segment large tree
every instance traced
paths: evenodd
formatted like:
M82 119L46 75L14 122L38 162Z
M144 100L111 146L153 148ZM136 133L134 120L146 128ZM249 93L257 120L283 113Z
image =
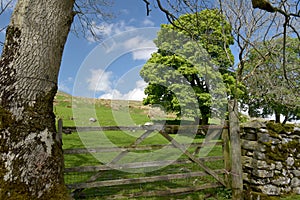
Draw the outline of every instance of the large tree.
M143 67L140 73L144 80L149 83L145 91L148 96L144 100L144 104L160 104L168 111L175 112L180 116L184 116L201 118L201 124L207 124L212 111L212 104L217 102L212 100L214 93L226 92L219 89L223 87L217 85L223 82L219 75L222 74L226 77L227 83L230 83L230 74L228 69L233 62L233 57L229 48L229 45L233 44L233 39L231 33L231 27L217 9L211 10L207 9L198 13L183 15L169 25L163 25L156 40L154 41L158 49ZM218 103L224 104L224 101L219 99ZM179 29L182 25L186 29ZM196 107L191 105L197 105Z
M226 20L230 23L235 42L235 50L238 54L238 59L233 66L232 70L236 72L236 79L241 82L245 77L242 76L245 62L248 58L251 49L254 49L259 55L258 60L263 63L268 54L264 54L255 46L257 42L263 42L283 36L282 47L282 60L281 65L286 82L287 80L285 67L287 54L285 48L286 38L289 36L298 38L300 41L300 25L299 21L300 15L299 10L300 0L279 0L275 1L261 0L214 0L210 1L200 0L190 0L180 1L182 0L166 1L157 0L151 1L145 0L149 12L151 11L151 7L156 3L158 8L165 14L170 23L173 23L181 14L194 13L204 9L212 9L217 8L226 16ZM185 30L184 24L177 27Z
M64 47L73 19L76 14L83 20L81 24L89 25L87 13L83 13L88 6L98 9L101 1L94 1L87 5L84 1L64 0L19 0L16 5L9 24L6 29L6 36L0 62L0 199L26 200L37 199L69 199L63 178L63 170L64 166L61 139L56 132L55 119L53 112L53 99L57 89L57 79ZM91 12L95 16L99 17L101 13Z

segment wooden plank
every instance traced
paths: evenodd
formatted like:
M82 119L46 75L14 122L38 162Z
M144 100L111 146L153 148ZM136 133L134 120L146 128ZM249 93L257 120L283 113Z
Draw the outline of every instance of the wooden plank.
M152 131L156 130L160 130L162 126L160 125L152 125L148 126L104 126L82 127L67 127L67 126L62 129L65 131L70 132L75 132L79 131L80 132L97 131L131 131L148 130L152 130Z
M89 166L75 167L69 168L65 168L65 173L72 172L88 172L105 171L114 169L118 170L127 169L135 169L139 168L156 167L163 166L171 163L172 164L185 164L192 163L190 162L192 161L184 159L186 160L180 160L176 161L172 160L161 161L141 162L128 163L124 164L114 165L107 165Z
M224 160L224 168L226 172L225 175L225 183L227 186L227 188L231 188L230 179L230 174L229 174L231 170L230 150L230 146L229 133L228 129L223 129L222 136L223 144L222 148ZM226 122L227 124L229 123L227 122Z
M162 135L176 147L179 149L193 161L196 163L209 174L212 176L223 185L226 186L224 180L223 180L212 170L206 166L205 166L203 162L187 151L186 152L186 148L179 143L173 138L164 132L162 131L160 131L161 135Z
M154 130L148 130L144 133L134 141L135 142L131 144L130 147L135 147L148 137L153 131ZM113 159L109 164L113 164L117 162L121 159L130 152L127 150L125 150L122 152Z
M128 151L140 151L151 150L155 150L163 148L176 148L171 144L164 144L160 145L152 145L134 146L130 146L112 147L108 147L88 148L68 149L64 149L64 154L80 154L99 153L113 152ZM204 142L198 142L200 143L182 144L185 147L197 147L200 149L199 150L203 147L215 145L223 145L223 142L208 142L202 143Z
M243 199L243 187L242 166L241 148L240 135L239 125L238 112L238 104L236 100L233 100L229 102L229 117L230 133L231 155L231 163L232 191L232 199L235 200Z
M134 147L139 144L153 132L153 130L146 130L146 132L145 132L133 142L130 146L130 147ZM126 155L130 152L129 151L125 149L125 150L121 152L109 163L106 165L112 165L119 161L120 160ZM94 181L101 176L101 171L99 172L98 173L94 175L89 178L88 182L90 182Z
M173 161L175 160L158 161L140 162L129 163L116 165L107 165L87 166L82 166L69 168L65 168L65 173L78 172L89 172L106 171L114 169L119 170L130 169L134 169L152 167L158 167L167 165L188 164L192 163L193 162L187 159L181 159L183 160L179 160ZM210 162L214 161L223 160L223 156L213 156L209 157L199 158L202 162Z
M130 131L149 130L153 130L153 131L157 130L159 131L163 129L169 129L167 128L174 129L194 129L196 125L164 125L162 128L162 125L144 125L140 126L104 126L98 127L100 126L88 127L89 126L83 127L76 127L64 126L63 128L63 132L68 134L71 132L75 132L80 131L78 132L98 131ZM204 130L211 129L209 130L229 128L225 126L215 125L199 125L197 130Z
M188 193L196 192L202 190L216 188L221 187L223 186L219 183L207 183L199 186L186 187L170 189L158 190L135 193L123 195L114 195L108 196L105 198L110 199L125 199L143 197L149 197L160 196L158 197L166 196L177 195L181 194Z
M183 179L195 177L200 177L210 175L205 172L192 172L188 173L176 174L171 174L159 176L144 177L136 178L124 179L110 180L91 182L83 183L69 184L66 186L70 189L82 189L100 187L116 186L120 185L137 184L144 183L148 183L160 181L166 181L178 179ZM214 170L215 175L216 174L223 174L225 170Z

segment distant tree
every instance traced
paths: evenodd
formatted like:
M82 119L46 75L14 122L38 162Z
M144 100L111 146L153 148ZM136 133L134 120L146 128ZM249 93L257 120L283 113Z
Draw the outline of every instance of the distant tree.
M229 47L233 42L233 38L231 34L231 27L224 17L217 9L211 10L207 9L198 13L182 15L170 25L162 25L157 38L154 42L158 48L157 52L153 53L151 57L143 67L140 73L144 80L149 83L145 91L147 96L144 100L144 104L161 104L168 112L176 112L178 116L188 116L197 118L201 118L201 124L207 124L212 111L212 104L217 102L212 101L212 90L218 91L216 84L223 84L223 77L216 75L219 73L223 74L228 84L234 84L233 78L228 70L233 62L233 56ZM227 91L221 90L217 92L223 93ZM197 105L197 109L191 105ZM225 103L223 100L218 103ZM182 26L186 27L181 30ZM187 89L192 87L192 90Z
M282 52L282 46L283 38L276 39L257 44L255 48L259 48L262 53L268 55L263 62L260 62L259 55L253 48L250 52L244 72L245 77L244 82L248 91L248 96L249 114L253 116L261 116L265 117L266 115L275 114L275 121L280 124L280 115L286 116L283 123L290 119L298 119L300 116L300 94L299 90L300 86L299 78L300 74L300 67L299 69L300 61L300 41L296 38L287 38L286 43L286 68L285 66L286 74L285 78L282 66L283 55ZM287 76L288 81L284 80Z

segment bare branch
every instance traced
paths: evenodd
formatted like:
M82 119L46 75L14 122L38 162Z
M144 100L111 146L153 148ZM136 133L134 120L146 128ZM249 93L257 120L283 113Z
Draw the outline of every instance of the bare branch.
M13 0L11 0L5 1L1 0L0 5L0 15L1 15L7 10L9 6L11 6Z
M110 0L77 0L75 1L74 10L74 17L75 15L74 22L72 27L72 31L77 36L81 35L86 38L88 39L92 39L96 41L101 39L102 35L101 34L101 29L104 26L100 26L101 23L108 20L112 18L112 13L109 9L112 5L112 1Z
M148 0L142 0L145 2L146 6L147 17L148 15L149 17L149 14L151 11L150 7L149 9L150 3Z

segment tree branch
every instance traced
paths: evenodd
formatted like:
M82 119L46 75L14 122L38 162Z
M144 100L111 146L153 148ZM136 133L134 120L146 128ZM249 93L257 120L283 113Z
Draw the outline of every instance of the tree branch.
M287 76L286 67L286 46L287 32L287 28L289 20L289 17L286 16L285 19L285 23L283 25L284 29L283 38L283 61L282 65L283 69L284 77L286 80L289 86L289 81Z
M1 16L4 12L9 6L12 2L14 0L10 0L5 4L4 5L3 0L1 0L1 4L0 8L1 6L0 10L0 14Z
M148 15L149 17L149 15L151 11L152 10L148 7L150 6L150 2L147 0L142 0L145 2L146 6L147 17Z
M264 10L268 12L272 12L272 13L276 11L276 8L273 7L268 0L252 0L252 5L254 9L257 8L262 9L260 10Z

